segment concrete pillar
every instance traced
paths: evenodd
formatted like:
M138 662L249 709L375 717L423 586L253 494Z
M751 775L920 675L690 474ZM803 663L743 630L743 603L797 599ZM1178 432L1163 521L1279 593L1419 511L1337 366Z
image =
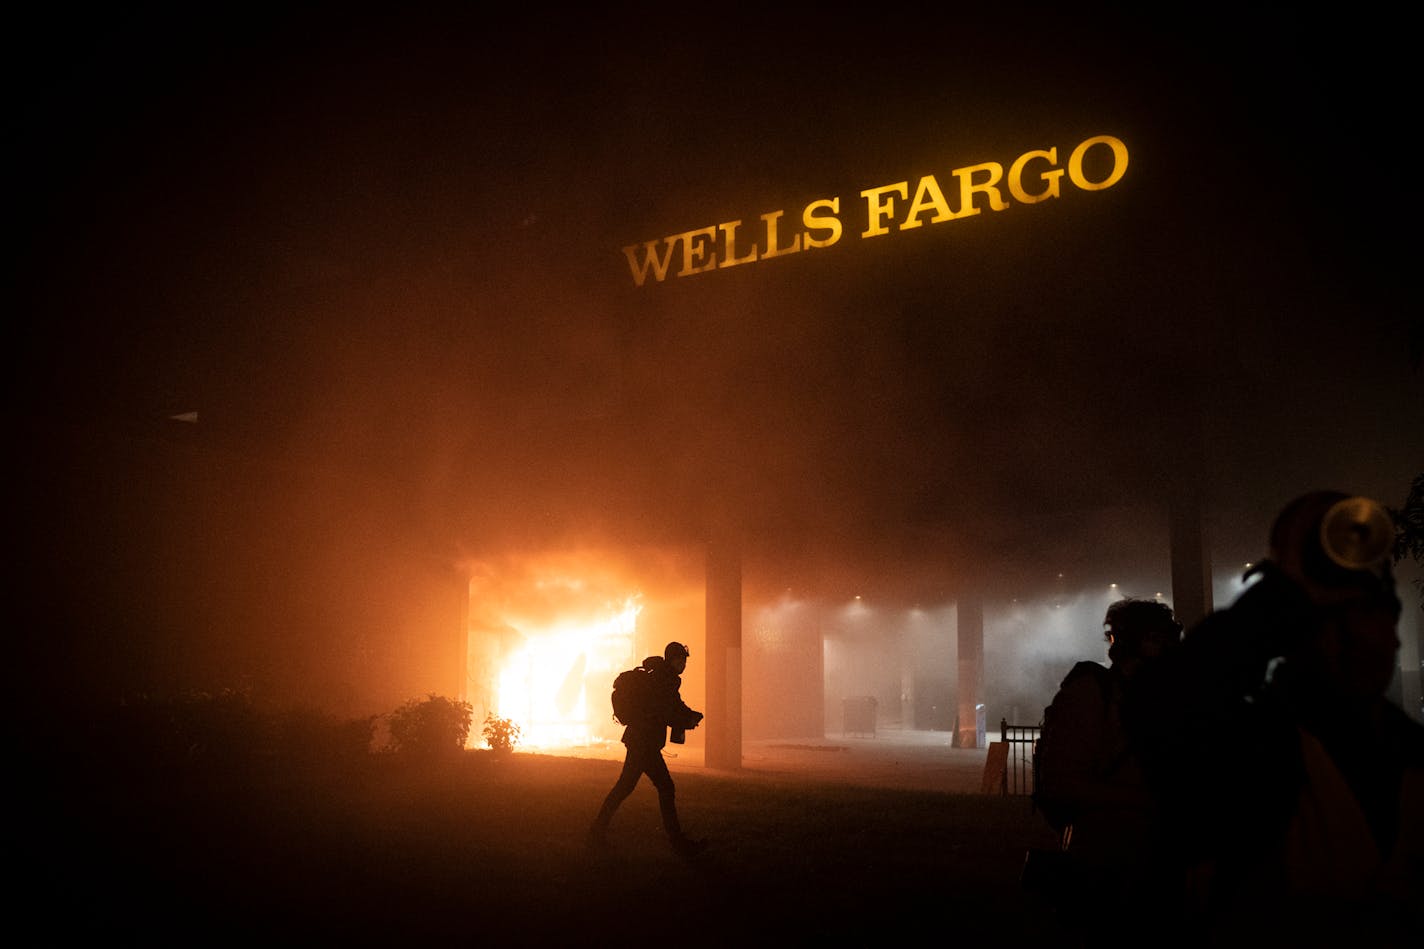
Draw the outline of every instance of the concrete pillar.
M915 729L921 726L917 720L915 680L916 669L911 665L907 665L901 669L900 698L900 710L903 727L909 729ZM907 663L911 650L903 650Z
M981 703L981 686L983 679L983 606L978 594L960 596L957 602L958 655L957 714L952 746L963 748L980 748L977 724L978 714L977 706Z
M706 654L705 762L707 767L732 770L742 766L742 586L740 544L733 533L715 529L708 543L705 568Z
M1181 388L1177 414L1171 421L1176 452L1174 464L1167 477L1167 498L1173 610L1179 622L1189 629L1208 615L1213 609L1210 555L1205 526L1204 488L1208 480L1202 415L1195 380Z
M814 652L810 657L814 664L815 701L812 705L815 717L813 729L808 733L817 738L824 738L826 731L825 702L825 635L819 606L818 605L814 626Z
M469 636L470 614L470 577L462 570L456 572L458 613L457 624L455 667L458 677L456 687L450 694L457 696L460 701L469 701L470 683L470 643Z
M1172 590L1172 607L1179 622L1189 629L1208 615L1213 609L1211 570L1201 502L1198 492L1181 488L1171 500L1169 511L1169 532Z

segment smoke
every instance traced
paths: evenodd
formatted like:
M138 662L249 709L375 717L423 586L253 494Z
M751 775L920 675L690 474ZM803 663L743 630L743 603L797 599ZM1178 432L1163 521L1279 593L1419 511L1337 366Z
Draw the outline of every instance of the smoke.
M1277 94L1296 80L1382 110L1335 117L1357 142L1395 124L1384 65L1348 77L1337 49L1314 60L1308 36L1273 63L1250 25L1213 40L1130 21L1103 30L1039 21L979 60L862 41L859 20L765 13L753 36L735 19L679 31L663 19L589 10L552 37L539 16L408 16L230 31L217 49L128 20L123 42L56 31L67 48L31 50L52 82L21 108L21 309L13 402L29 434L33 606L46 625L129 627L73 649L138 679L252 677L334 701L356 690L449 690L462 569L519 551L696 548L717 523L744 535L748 593L764 604L790 586L819 619L766 618L795 631L792 670L826 667L828 727L842 695L875 694L888 720L942 723L954 692L952 602L968 590L984 596L988 703L1028 716L1063 661L1097 655L1098 590L1166 572L1161 513L1168 484L1202 483L1222 564L1251 560L1271 512L1294 493L1328 483L1394 500L1417 469L1420 374L1408 372L1397 213L1387 201L1304 202L1319 124ZM840 195L847 220L863 189L1101 135L1121 134L1133 164L1114 188L868 239L851 232L835 247L633 287L622 247L774 211ZM149 423L191 410L201 419L181 445ZM649 627L649 651L683 631L690 606ZM1007 35L954 10L954 35ZM839 610L859 593L875 621ZM1060 571L1075 599L1045 592ZM623 575L662 571L654 555Z
M1036 724L1062 678L1076 662L1087 660L1107 663L1102 623L1108 604L1123 597L1116 588L1108 587L1095 591L1081 591L1068 595L996 604L985 608L985 660L986 702L994 727L1002 717L1012 724Z

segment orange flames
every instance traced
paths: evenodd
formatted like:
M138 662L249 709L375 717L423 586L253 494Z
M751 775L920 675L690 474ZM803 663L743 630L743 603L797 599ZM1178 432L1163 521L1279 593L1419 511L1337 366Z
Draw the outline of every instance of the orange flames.
M520 727L519 749L539 751L589 749L597 751L615 747L622 728L611 718L611 682L618 672L637 664L645 655L661 652L663 639L701 640L703 631L686 628L696 615L689 607L693 589L700 606L701 588L680 575L669 584L665 559L641 553L635 567L608 551L514 556L472 564L466 695L474 710L471 744L481 745L480 724L487 715L508 719ZM653 629L640 636L648 611L653 612Z
M612 614L562 617L549 626L522 625L523 645L513 650L499 670L495 714L515 721L521 728L521 744L533 748L563 747L593 744L607 737L600 719L608 719L609 689L598 690L598 683L610 683L617 671L634 663L634 638L637 618L642 608L639 594L634 593Z

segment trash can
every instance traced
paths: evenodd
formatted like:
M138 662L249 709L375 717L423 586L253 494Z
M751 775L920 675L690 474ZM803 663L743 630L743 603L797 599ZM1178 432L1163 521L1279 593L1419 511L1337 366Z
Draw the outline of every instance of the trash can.
M853 734L864 735L873 737L876 731L877 701L873 696L846 697L843 701L843 733L848 735Z

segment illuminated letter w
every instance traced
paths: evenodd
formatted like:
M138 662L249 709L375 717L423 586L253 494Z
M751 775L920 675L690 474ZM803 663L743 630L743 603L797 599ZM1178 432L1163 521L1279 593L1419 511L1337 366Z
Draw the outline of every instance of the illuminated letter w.
M654 251L661 241L649 241L642 244L643 258L641 265L637 258L638 245L630 245L623 248L636 286L641 287L644 283L650 269L658 283L665 279L677 240L665 240L666 251L660 260Z

